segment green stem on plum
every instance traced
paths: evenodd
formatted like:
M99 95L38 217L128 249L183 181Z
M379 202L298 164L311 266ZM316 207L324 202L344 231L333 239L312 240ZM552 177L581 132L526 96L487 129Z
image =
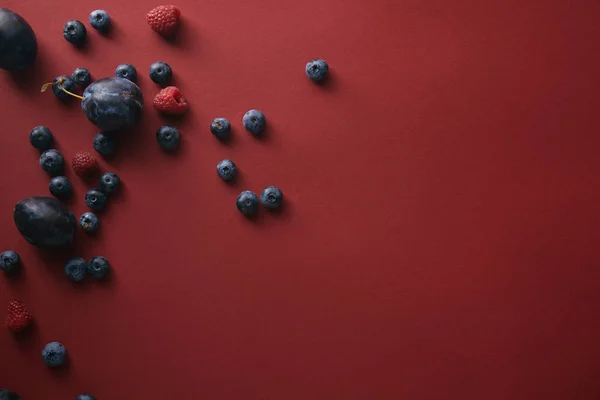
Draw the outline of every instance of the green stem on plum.
M79 99L81 100L85 99L82 96L78 95L67 90L62 86L63 81L64 83L64 78L60 78L56 83L61 90L71 96ZM48 83L45 83L41 88L41 92L45 92L50 86L54 85L53 81Z

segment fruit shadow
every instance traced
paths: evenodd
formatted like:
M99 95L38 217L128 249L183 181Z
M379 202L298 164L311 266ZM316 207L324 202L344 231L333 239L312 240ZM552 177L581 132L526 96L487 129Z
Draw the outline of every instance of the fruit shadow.
M20 285L25 284L27 271L27 265L21 258L21 263L20 268L18 271L9 273L4 273L2 274L9 283L9 284L14 285Z
M317 86L322 92L336 93L339 91L338 78L336 73L330 69L326 79L322 81L318 82L313 82L313 84Z
M197 32L193 28L183 17L179 22L179 26L175 35L171 37L162 37L163 41L172 47L187 51L191 50L196 43L200 43Z
M39 93L43 83L51 81L54 77L46 69L47 65L45 53L43 46L38 46L38 52L36 61L33 65L23 70L14 71L8 72L10 79L8 79L10 85L21 91Z
M62 365L55 367L47 367L49 371L53 376L54 379L58 379L66 382L72 379L71 377L72 373L71 371L73 363L68 353Z
M37 256L40 263L45 265L51 276L58 281L64 282L66 278L64 271L64 265L69 259L74 258L81 257L85 259L85 251L86 243L90 243L89 239L84 237L78 226L74 241L70 244L58 249L41 249L37 248Z
M40 330L34 316L33 318L27 327L23 331L19 332L11 332L15 344L20 350L25 352L38 351L42 348ZM33 314L35 314L35 310L32 310Z

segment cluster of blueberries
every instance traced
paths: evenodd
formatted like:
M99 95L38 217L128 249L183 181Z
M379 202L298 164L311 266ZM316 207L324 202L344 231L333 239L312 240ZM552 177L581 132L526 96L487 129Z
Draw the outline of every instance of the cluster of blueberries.
M78 46L82 45L85 41L87 36L87 31L84 24L77 20L69 20L64 26L63 31L63 35L66 40L71 43ZM89 22L92 27L102 33L105 33L109 31L111 24L111 19L107 12L103 10L93 10L89 16Z

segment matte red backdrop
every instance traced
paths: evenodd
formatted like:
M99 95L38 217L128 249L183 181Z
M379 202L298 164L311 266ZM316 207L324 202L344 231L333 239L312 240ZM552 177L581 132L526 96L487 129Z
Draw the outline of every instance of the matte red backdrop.
M37 67L26 77L1 73L0 247L21 253L25 273L13 280L0 275L0 307L16 296L27 303L35 315L35 327L20 338L0 329L0 385L14 389L27 399L74 399L79 392L92 392L98 399L329 400L333 399L500 400L598 399L600 395L600 284L599 223L600 3L595 0L375 0L371 1L179 0L184 19L177 43L167 43L149 29L143 15L157 3L145 1L4 1L3 6L21 13L35 29L41 46ZM101 162L103 170L118 172L125 186L103 214L101 235L91 238L79 233L73 250L49 255L30 246L18 235L12 220L13 204L26 196L48 194L48 179L38 166L39 153L28 144L28 130L37 125L49 126L68 160L79 150L91 150L95 128L83 117L77 100L66 106L38 88L53 77L86 66L96 78L112 76L116 65L127 61L137 66L147 105L141 128L122 140L116 159ZM176 123L183 135L180 153L164 155L156 144L155 131L163 122L150 105L157 88L147 76L148 65L161 59L174 68L175 81L192 104L189 114ZM62 39L62 25L69 19L83 20L97 7L109 11L117 29L107 38L90 29L88 47L79 51ZM256 221L245 220L235 208L235 198L242 189L258 191L270 184L281 186L287 199L281 213L261 212ZM114 267L109 281L72 285L61 271L67 257L105 255ZM70 353L69 367L54 371L44 366L40 353L45 342L64 342ZM240 117L250 108L263 109L270 127L261 141L244 132ZM304 76L304 64L313 57L324 57L331 65L332 81L320 88ZM218 179L214 166L225 157L238 163L242 179L230 187ZM210 134L209 123L217 115L232 120L234 140L223 145ZM88 186L68 171L77 191L70 207L78 216L86 210L83 199Z

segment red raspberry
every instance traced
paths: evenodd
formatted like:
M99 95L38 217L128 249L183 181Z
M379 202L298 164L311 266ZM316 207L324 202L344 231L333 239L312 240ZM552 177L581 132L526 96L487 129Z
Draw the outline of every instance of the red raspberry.
M183 114L187 111L188 107L187 101L178 88L174 86L170 86L163 89L155 96L153 104L154 108L159 111L168 114Z
M21 302L17 300L12 300L9 304L7 308L8 315L5 321L5 324L7 328L15 332L19 332L28 326L31 321L32 317L27 307Z
M80 151L75 154L72 161L72 168L76 175L82 178L93 172L98 170L97 160L90 152Z
M152 29L163 36L169 37L173 35L177 29L181 13L177 7L172 5L162 5L150 10L146 16L146 20Z

